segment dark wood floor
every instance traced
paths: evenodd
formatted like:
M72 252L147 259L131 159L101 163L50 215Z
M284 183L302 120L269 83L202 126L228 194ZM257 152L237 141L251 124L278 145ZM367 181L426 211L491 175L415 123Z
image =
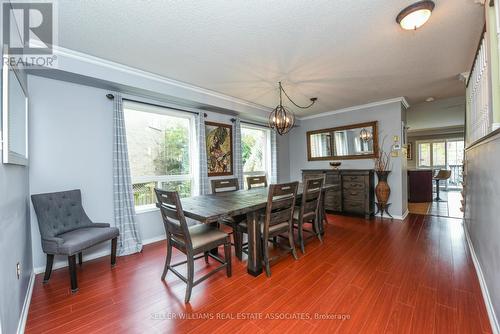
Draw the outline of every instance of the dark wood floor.
M467 246L460 220L427 216L412 215L403 222L377 219L369 222L359 218L330 216L323 245L314 240L306 246L306 253L296 262L290 257L272 266L272 278L262 275L256 279L246 274L246 264L233 258L233 278L227 279L222 271L194 288L190 306L183 303L185 284L172 274L167 275L167 284L160 281L165 253L164 242L145 246L143 253L120 258L116 268L110 270L108 257L85 263L79 271L80 293L70 295L67 269L61 269L54 272L49 284L42 285L42 275L37 276L28 318L27 333L165 333L175 332L212 333L269 333L306 333L310 332L349 333L492 333L489 324L479 285ZM201 259L197 267L200 274L208 269ZM332 319L328 320L314 320L316 313ZM177 254L174 261L182 256Z

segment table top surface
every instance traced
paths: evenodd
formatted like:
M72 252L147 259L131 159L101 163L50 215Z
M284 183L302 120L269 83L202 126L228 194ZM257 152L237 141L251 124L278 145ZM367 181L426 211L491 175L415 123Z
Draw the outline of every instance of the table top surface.
M225 192L182 198L181 201L185 216L202 222L209 223L218 221L222 217L241 215L256 211L265 208L267 204L267 199L269 187L262 187L249 190L244 190ZM303 191L303 185L300 183L297 193L297 197L301 196ZM330 185L324 185L323 191L335 187Z

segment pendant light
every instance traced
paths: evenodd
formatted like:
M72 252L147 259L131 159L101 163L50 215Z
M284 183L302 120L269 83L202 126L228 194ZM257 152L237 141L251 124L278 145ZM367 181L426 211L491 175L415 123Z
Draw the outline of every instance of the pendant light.
M300 106L295 103L288 95L283 88L281 82L279 82L279 105L270 113L269 118L269 124L270 128L275 130L279 135L283 135L289 132L293 127L295 123L295 116L292 111L291 111L283 105L282 92L292 104L299 108L304 109L310 108L317 100L317 98L311 98L311 103L307 106Z

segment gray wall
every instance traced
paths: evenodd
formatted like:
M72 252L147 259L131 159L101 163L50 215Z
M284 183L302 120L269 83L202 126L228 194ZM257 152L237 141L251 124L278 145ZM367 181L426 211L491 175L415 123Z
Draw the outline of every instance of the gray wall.
M466 199L465 224L484 277L492 305L498 318L500 311L500 220L498 216L498 203L500 196L500 180L498 171L500 167L500 136L498 133L494 138L466 151Z
M290 167L290 179L295 180L301 180L301 169L310 169L319 168L326 169L331 168L328 161L307 161L306 132L308 131L359 123L371 121L378 121L380 143L385 136L387 136L383 149L389 153L392 143L392 138L396 135L402 137L401 124L404 113L400 102L394 102L378 106L363 108L356 110L309 119L302 120L299 127L295 128L289 133ZM388 181L391 188L391 194L390 201L392 204L390 211L392 215L401 216L407 211L406 190L407 186L403 179L406 172L406 160L400 156L391 159L392 171ZM372 159L361 159L359 160L346 160L342 161L341 169L374 169L374 163Z
M8 334L16 332L20 318L32 271L31 244L29 217L29 209L28 167L0 164L0 266L1 270L0 279L0 332ZM22 270L20 280L16 277L16 262L21 263ZM0 45L2 45L1 40L2 33L0 30ZM0 155L3 150L0 146ZM0 111L2 107L0 103Z
M437 100L433 102L426 102L413 105L407 110L407 123L411 131L436 128L444 128L449 127L464 126L465 120L465 91L463 96L456 97L445 99Z
M30 143L32 151L30 173L30 194L81 188L84 206L91 219L95 221L113 223L112 166L112 137L113 131L112 102L104 96L108 91L102 89L29 75L31 94L32 122ZM164 237L164 231L160 215L156 209L151 211L138 213L137 218L143 240L158 240ZM33 211L31 222L32 230L34 267L39 272L44 270L45 257L41 249L39 230L36 218ZM279 178L287 180L289 175L288 150L287 141L278 138L278 161L284 161L284 174L279 170ZM230 120L233 116L210 112L206 112L208 121L212 121L231 124ZM109 253L109 246L103 245L86 252L83 257L95 257ZM57 258L54 267L66 266L66 262L64 258Z

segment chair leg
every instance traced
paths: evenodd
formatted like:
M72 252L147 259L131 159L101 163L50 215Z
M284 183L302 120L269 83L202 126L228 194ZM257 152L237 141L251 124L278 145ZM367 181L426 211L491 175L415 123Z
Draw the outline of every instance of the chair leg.
M78 255L78 264L81 266L83 262L83 256L82 252L79 252Z
M236 228L234 228L233 231L233 235L235 247L235 254L239 261L240 260L241 261L242 260L243 252L243 233Z
M187 276L187 287L185 297L185 303L189 303L193 286L194 280L194 256L190 253L188 251L187 258L188 256L187 263L187 267L188 271Z
M295 247L293 231L293 226L290 231L289 229L288 235L289 237L289 242L291 250L291 252L295 260L298 260L298 258ZM301 230L301 226L299 226L299 231Z
M117 244L117 238L113 238L111 241L111 265L113 268L116 264L116 260Z
M225 244L224 245L225 258L226 264L226 271L227 277L231 277L232 275L232 266L231 251L231 247L230 240L227 240L229 241Z
M204 252L205 263L208 264L209 264L209 252L207 251L208 252Z
M267 240L263 240L262 245L262 250L263 258L265 266L266 276L269 277L271 276L270 264L269 257L269 253L268 244Z
M303 222L298 221L298 239L302 254L305 254L304 235L303 234Z
M314 230L321 244L323 243L320 229L319 228L319 219L317 218L315 218L313 222Z
M43 283L45 284L48 283L48 282L50 278L53 264L54 256L53 254L47 254L46 270L45 271Z
M77 279L76 268L76 255L71 255L73 256L68 256L69 271L70 275L71 288L71 292L74 293L78 291Z
M170 241L168 241L167 244L167 254L163 272L161 278L161 280L164 280L166 276L170 265L172 254L172 247Z

